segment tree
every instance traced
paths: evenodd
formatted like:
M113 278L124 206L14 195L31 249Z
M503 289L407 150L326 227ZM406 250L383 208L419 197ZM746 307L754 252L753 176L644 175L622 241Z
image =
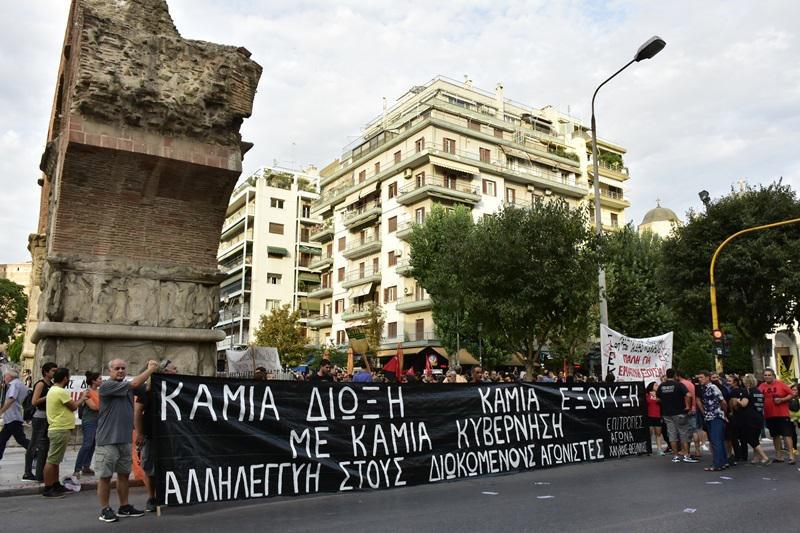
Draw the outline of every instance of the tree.
M639 338L661 335L672 328L672 319L663 288L657 275L662 263L661 240L657 235L649 231L639 234L630 224L620 230L609 235L604 243L606 263L607 285L606 293L609 311L609 327L630 337Z
M792 326L800 317L800 271L796 266L800 251L800 224L749 233L730 242L720 254L715 270L718 308L721 322L732 322L750 348L753 368L757 373L763 371L762 348L764 336L779 326ZM675 315L676 323L689 330L710 330L709 269L711 258L715 250L726 238L743 229L778 221L800 217L800 203L790 187L777 182L768 186L750 187L710 202L703 213L690 212L688 221L663 242L662 284L670 289L664 294Z
M587 214L583 208L573 209L561 199L535 203L530 209L507 208L495 215L485 217L477 226L470 244L471 256L467 262L471 270L471 283L475 288L468 297L469 309L489 333L504 340L508 350L520 352L524 356L528 379L532 378L534 365L541 359L541 351L548 341L562 337L579 317L588 315L595 299L588 297L596 286L596 273L600 258L598 240L587 223Z
M375 356L380 346L385 321L385 317L381 307L374 303L370 303L368 308L369 314L363 327L367 342L369 355Z
M307 356L306 361L310 361L310 366L313 368L319 368L322 359L328 359L332 364L342 368L346 367L347 363L347 354L346 350L343 350L333 343L323 347L316 347L306 352Z
M305 362L305 348L306 340L299 324L299 311L292 312L288 304L278 308L273 309L269 315L261 315L258 328L255 333L252 345L276 347L280 356L282 363L287 366L296 366Z
M599 309L597 305L593 305L587 313L573 316L571 320L565 322L561 335L551 340L549 346L551 355L557 361L573 364L582 362L585 356L596 342L597 335L599 330ZM591 301L597 293L593 291L591 295L581 296Z
M480 359L484 367L491 370L498 366L506 364L510 357L509 353L502 348L502 343L483 331L482 325L474 320L467 311L460 316L446 309L437 309L434 304L433 318L438 339L449 353L456 353L459 347L471 353L476 359Z
M26 320L28 299L23 291L23 287L7 279L0 278L0 344L9 342L24 326Z
M8 357L11 362L17 363L20 361L24 343L24 333L17 335L8 347Z

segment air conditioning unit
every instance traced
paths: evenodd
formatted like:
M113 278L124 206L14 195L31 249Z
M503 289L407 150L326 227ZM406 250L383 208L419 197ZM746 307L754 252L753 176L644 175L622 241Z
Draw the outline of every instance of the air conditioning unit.
M412 294L412 289L408 287L405 287L404 290L404 295L408 296Z
M395 251L395 256L397 257L401 257L403 254L403 250L401 249L399 249Z
M403 175L405 179L410 179L412 176L412 169L408 168L404 170L404 174Z
M552 195L552 191L549 189L545 189L545 192L544 192L546 196L548 196Z

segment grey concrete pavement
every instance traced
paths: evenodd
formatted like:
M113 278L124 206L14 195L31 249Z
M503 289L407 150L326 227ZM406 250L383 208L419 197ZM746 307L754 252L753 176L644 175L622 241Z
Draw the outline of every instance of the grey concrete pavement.
M225 531L235 526L237 533L270 531L293 532L444 532L475 531L534 532L564 531L623 532L723 531L727 533L761 531L767 523L796 524L800 515L797 504L800 475L798 467L785 464L762 467L743 465L718 473L707 473L701 468L711 461L709 455L699 464L672 464L669 457L653 456L586 464L501 476L477 478L447 483L381 491L219 503L165 509L163 515L122 519L115 525L99 522L95 493L85 492L49 502L38 496L18 496L0 500L6 510L3 527L13 531L39 523L30 521L46 508L55 519L41 529L48 532L89 531L186 531ZM142 507L145 499L144 489L132 489L131 502Z

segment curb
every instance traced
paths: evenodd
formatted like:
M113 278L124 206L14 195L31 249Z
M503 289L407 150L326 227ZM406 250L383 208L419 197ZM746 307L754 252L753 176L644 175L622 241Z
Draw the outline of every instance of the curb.
M28 482L26 485L22 485L5 488L0 488L0 498L9 497L41 494L43 486L41 483ZM97 481L85 481L81 483L81 492L88 490L95 491L98 483ZM129 479L129 487L139 487L144 486L143 481L138 479ZM111 489L116 489L116 480L112 480Z

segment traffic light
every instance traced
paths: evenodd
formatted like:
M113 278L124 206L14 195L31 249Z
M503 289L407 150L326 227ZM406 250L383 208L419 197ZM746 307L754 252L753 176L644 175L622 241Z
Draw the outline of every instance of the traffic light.
M732 340L733 342L733 335L729 333L725 333L723 336L723 352L725 357L728 357L730 355Z
M726 353L724 342L724 335L722 331L718 329L714 329L712 333L713 342L712 351L715 357L720 358L725 357Z

